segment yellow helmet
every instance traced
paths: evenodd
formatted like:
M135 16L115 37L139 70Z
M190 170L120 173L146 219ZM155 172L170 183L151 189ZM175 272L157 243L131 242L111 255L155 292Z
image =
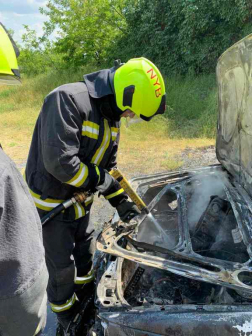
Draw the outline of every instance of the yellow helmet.
M19 55L19 51L15 43L2 24L0 22L0 84L4 83L7 84L20 84L20 76L18 68L17 59Z
M166 97L164 80L159 70L152 62L142 56L141 58L135 58L131 59L126 63L121 65L115 70L113 83L116 99L116 103L119 109L123 111L129 109L142 119L148 121L158 114L163 114L165 110Z

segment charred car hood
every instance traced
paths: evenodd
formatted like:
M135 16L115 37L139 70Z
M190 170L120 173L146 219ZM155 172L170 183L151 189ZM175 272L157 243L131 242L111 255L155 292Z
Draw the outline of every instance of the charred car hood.
M217 76L219 96L219 112L216 149L217 157L219 161L239 182L245 188L248 193L252 196L252 102L252 34L240 41L227 50L219 59L217 66Z
M217 75L219 94L219 112L216 153L220 164L186 171L162 173L135 178L131 182L134 188L148 206L150 214L142 214L128 224L120 221L117 214L104 228L97 240L97 249L102 252L101 272L98 279L96 304L99 308L99 315L105 336L116 335L126 336L137 335L214 335L243 335L247 332L252 333L252 190L252 67L252 34L225 51L217 63Z

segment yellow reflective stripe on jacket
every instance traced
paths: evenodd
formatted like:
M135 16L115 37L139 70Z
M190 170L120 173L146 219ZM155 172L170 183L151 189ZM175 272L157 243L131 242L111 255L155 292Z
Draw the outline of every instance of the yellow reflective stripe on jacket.
M35 203L36 207L42 210L49 211L53 210L53 209L65 201L63 200L57 200L48 198L43 200L42 200L40 195L35 193L30 189L29 190L32 196Z
M81 163L78 171L73 178L66 182L66 183L76 187L80 187L85 181L88 175L88 168L85 164Z
M60 312L70 309L74 304L76 300L76 294L74 293L72 297L64 304L60 305L57 305L50 303L52 311L55 312Z
M83 206L81 205L83 204L77 203L74 204L75 215L75 219L78 219L84 216L85 216L85 210Z
M78 219L86 215L85 209L81 203L75 203L74 205L75 215L75 219ZM86 207L87 206L93 202L94 196L93 195L89 197L88 197L84 203Z
M98 167L96 166L95 165L95 169L98 176L98 180L97 185L99 185L100 179L100 171Z
M112 141L115 141L117 137L119 130L119 128L113 127L111 127L111 129Z
M60 200L52 199L48 198L44 200L42 200L40 195L35 193L30 189L29 190L32 196L36 206L38 208L45 211L50 211L52 210L59 205L64 202L64 200ZM75 219L81 218L82 217L86 215L85 209L81 203L76 203L72 206L74 206L75 212ZM85 205L86 206L87 206L93 202L94 196L92 195L86 199L84 203Z
M97 150L91 161L93 163L97 165L99 165L102 160L105 153L110 143L111 135L110 129L108 123L108 122L105 118L104 121L104 134L102 142L100 146Z
M94 198L93 194L92 196L88 197L85 202L85 206L87 206L93 202Z
M121 194L125 191L124 190L122 187L121 189L109 195L105 196L105 200L106 198L108 200Z
M84 121L82 125L82 136L86 136L94 139L98 139L99 133L99 125L95 123L88 121Z
M76 276L74 281L76 285L77 284L85 284L90 282L94 280L94 273L92 269L86 276L84 276L80 277Z

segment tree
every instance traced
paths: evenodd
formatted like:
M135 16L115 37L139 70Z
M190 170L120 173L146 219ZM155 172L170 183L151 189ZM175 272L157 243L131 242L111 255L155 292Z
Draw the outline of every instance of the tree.
M221 53L252 30L252 4L251 0L115 0L49 0L45 8L41 8L41 12L49 17L44 27L45 35L41 38L36 40L28 27L24 41L28 43L26 50L30 50L38 59L42 55L52 59L58 55L57 66L76 67L89 63L108 65L116 58L120 58L125 61L133 57L144 56L150 59L169 74L174 73L178 74L210 72L214 71L217 60ZM55 30L57 32L54 44L49 42L48 38Z
M151 59L168 72L180 73L195 72L193 73L209 72L213 71L215 67L217 59L227 48L247 34L252 29L252 5L251 0L175 0L161 0L157 1L149 0L128 0L126 7L125 16L127 24L127 33L120 37L117 42L115 51L117 55L126 58L143 55Z
M79 66L90 61L98 63L106 61L107 57L107 51L110 45L114 43L116 37L124 32L126 23L123 12L124 4L124 0L49 0L46 9L41 9L42 13L48 16L49 20L45 26L47 36L56 29L58 30L58 36L55 44L57 52L62 53L65 61L70 65Z
M23 25L26 31L22 37L22 44L20 47L19 65L23 73L27 74L29 76L37 75L46 71L51 68L59 69L61 61L59 56L55 53L54 43L49 40L46 36L38 37L35 30L30 29L28 25Z

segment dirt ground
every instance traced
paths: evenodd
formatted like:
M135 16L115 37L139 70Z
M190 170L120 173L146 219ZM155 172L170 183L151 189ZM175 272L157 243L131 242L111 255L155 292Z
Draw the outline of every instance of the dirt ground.
M176 159L183 162L182 167L178 170L183 170L190 169L198 167L206 166L212 164L218 163L215 152L215 146L207 146L209 147L199 148L194 149L192 148L187 148L178 155L177 155ZM109 220L112 216L115 210L110 205L103 197L98 198L96 195L91 212L91 217L98 232L102 228L103 224ZM141 171L133 171L129 168L123 171L127 179L129 179L137 176L141 176Z

